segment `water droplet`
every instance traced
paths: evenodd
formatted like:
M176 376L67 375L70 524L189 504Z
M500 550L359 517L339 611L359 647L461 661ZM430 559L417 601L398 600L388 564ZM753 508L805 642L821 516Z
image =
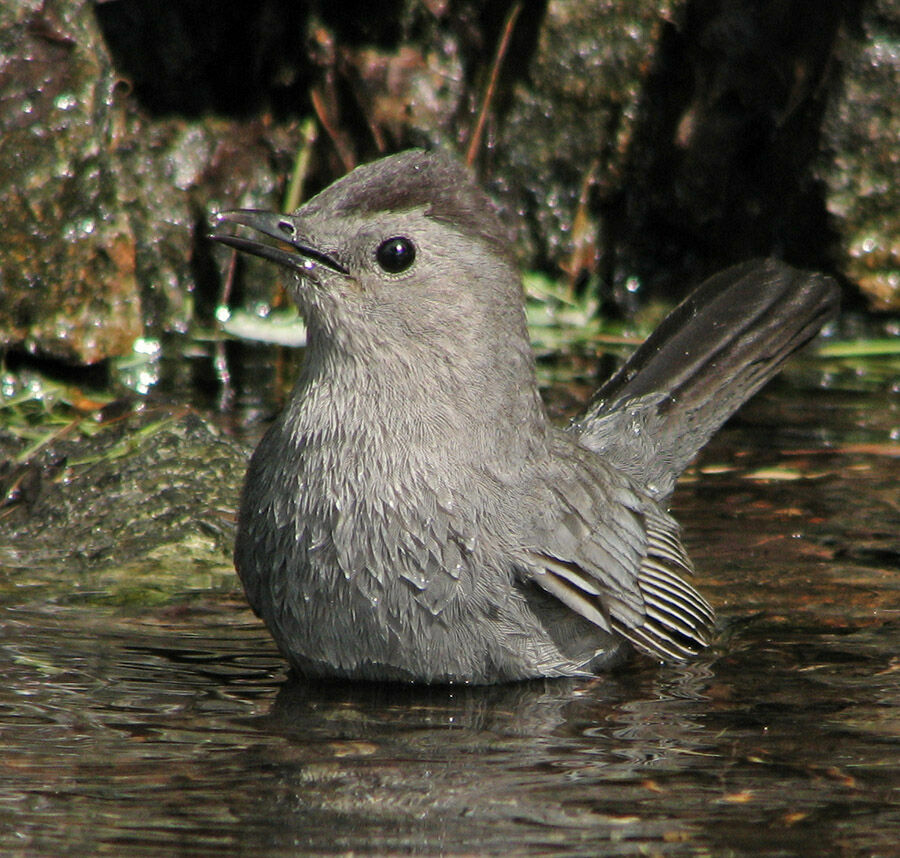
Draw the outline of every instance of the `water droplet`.
M136 340L133 347L134 352L138 354L153 356L158 355L161 350L161 346L159 340L151 338L147 338L141 337Z
M56 97L54 101L54 105L57 109L64 110L69 110L76 106L78 102L74 95L70 93L63 93Z

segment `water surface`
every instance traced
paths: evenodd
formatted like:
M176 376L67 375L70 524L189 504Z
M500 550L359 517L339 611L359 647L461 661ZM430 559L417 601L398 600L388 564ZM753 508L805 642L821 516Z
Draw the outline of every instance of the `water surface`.
M309 685L292 682L265 630L246 607L226 560L208 572L208 587L191 587L161 604L103 599L103 576L0 569L0 746L0 853L10 855L586 855L896 855L900 838L900 475L897 393L887 384L867 389L807 389L784 382L769 389L720 434L679 487L674 506L699 573L697 583L720 613L722 629L715 647L691 665L664 668L643 660L593 682L541 682L496 688L416 689L389 686Z

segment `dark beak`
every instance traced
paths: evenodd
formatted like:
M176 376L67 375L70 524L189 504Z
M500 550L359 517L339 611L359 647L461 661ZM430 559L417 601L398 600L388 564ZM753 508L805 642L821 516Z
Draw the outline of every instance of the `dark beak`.
M317 264L339 273L348 275L349 271L330 255L309 245L303 239L293 218L275 213L248 209L218 213L215 217L215 231L209 236L212 240L244 252L261 257L298 272L309 272ZM289 246L288 250L254 238L247 238L220 232L222 224L235 224L245 226Z

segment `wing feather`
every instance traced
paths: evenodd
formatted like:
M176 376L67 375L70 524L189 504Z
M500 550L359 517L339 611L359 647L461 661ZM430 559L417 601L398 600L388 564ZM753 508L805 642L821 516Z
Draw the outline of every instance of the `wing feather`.
M575 453L570 470L556 474L548 503L541 509L540 526L533 535L535 547L528 553L526 565L532 581L603 631L616 631L640 650L660 659L680 661L697 654L710 643L716 615L710 605L684 577L693 574L693 566L680 541L677 523L622 473L583 450L584 456ZM567 463L562 454L555 461Z

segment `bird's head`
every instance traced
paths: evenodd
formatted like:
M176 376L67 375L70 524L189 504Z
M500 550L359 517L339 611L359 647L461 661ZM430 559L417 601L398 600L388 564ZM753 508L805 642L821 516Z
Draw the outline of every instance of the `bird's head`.
M520 280L512 253L512 241L491 202L462 165L444 153L410 150L358 168L330 186L291 215L249 210L219 213L213 240L282 265L291 274L290 289L309 326L332 342L365 351L386 342L436 350L470 352L479 347L497 348L497 341L525 337ZM222 227L234 225L251 229L254 235L237 235Z

